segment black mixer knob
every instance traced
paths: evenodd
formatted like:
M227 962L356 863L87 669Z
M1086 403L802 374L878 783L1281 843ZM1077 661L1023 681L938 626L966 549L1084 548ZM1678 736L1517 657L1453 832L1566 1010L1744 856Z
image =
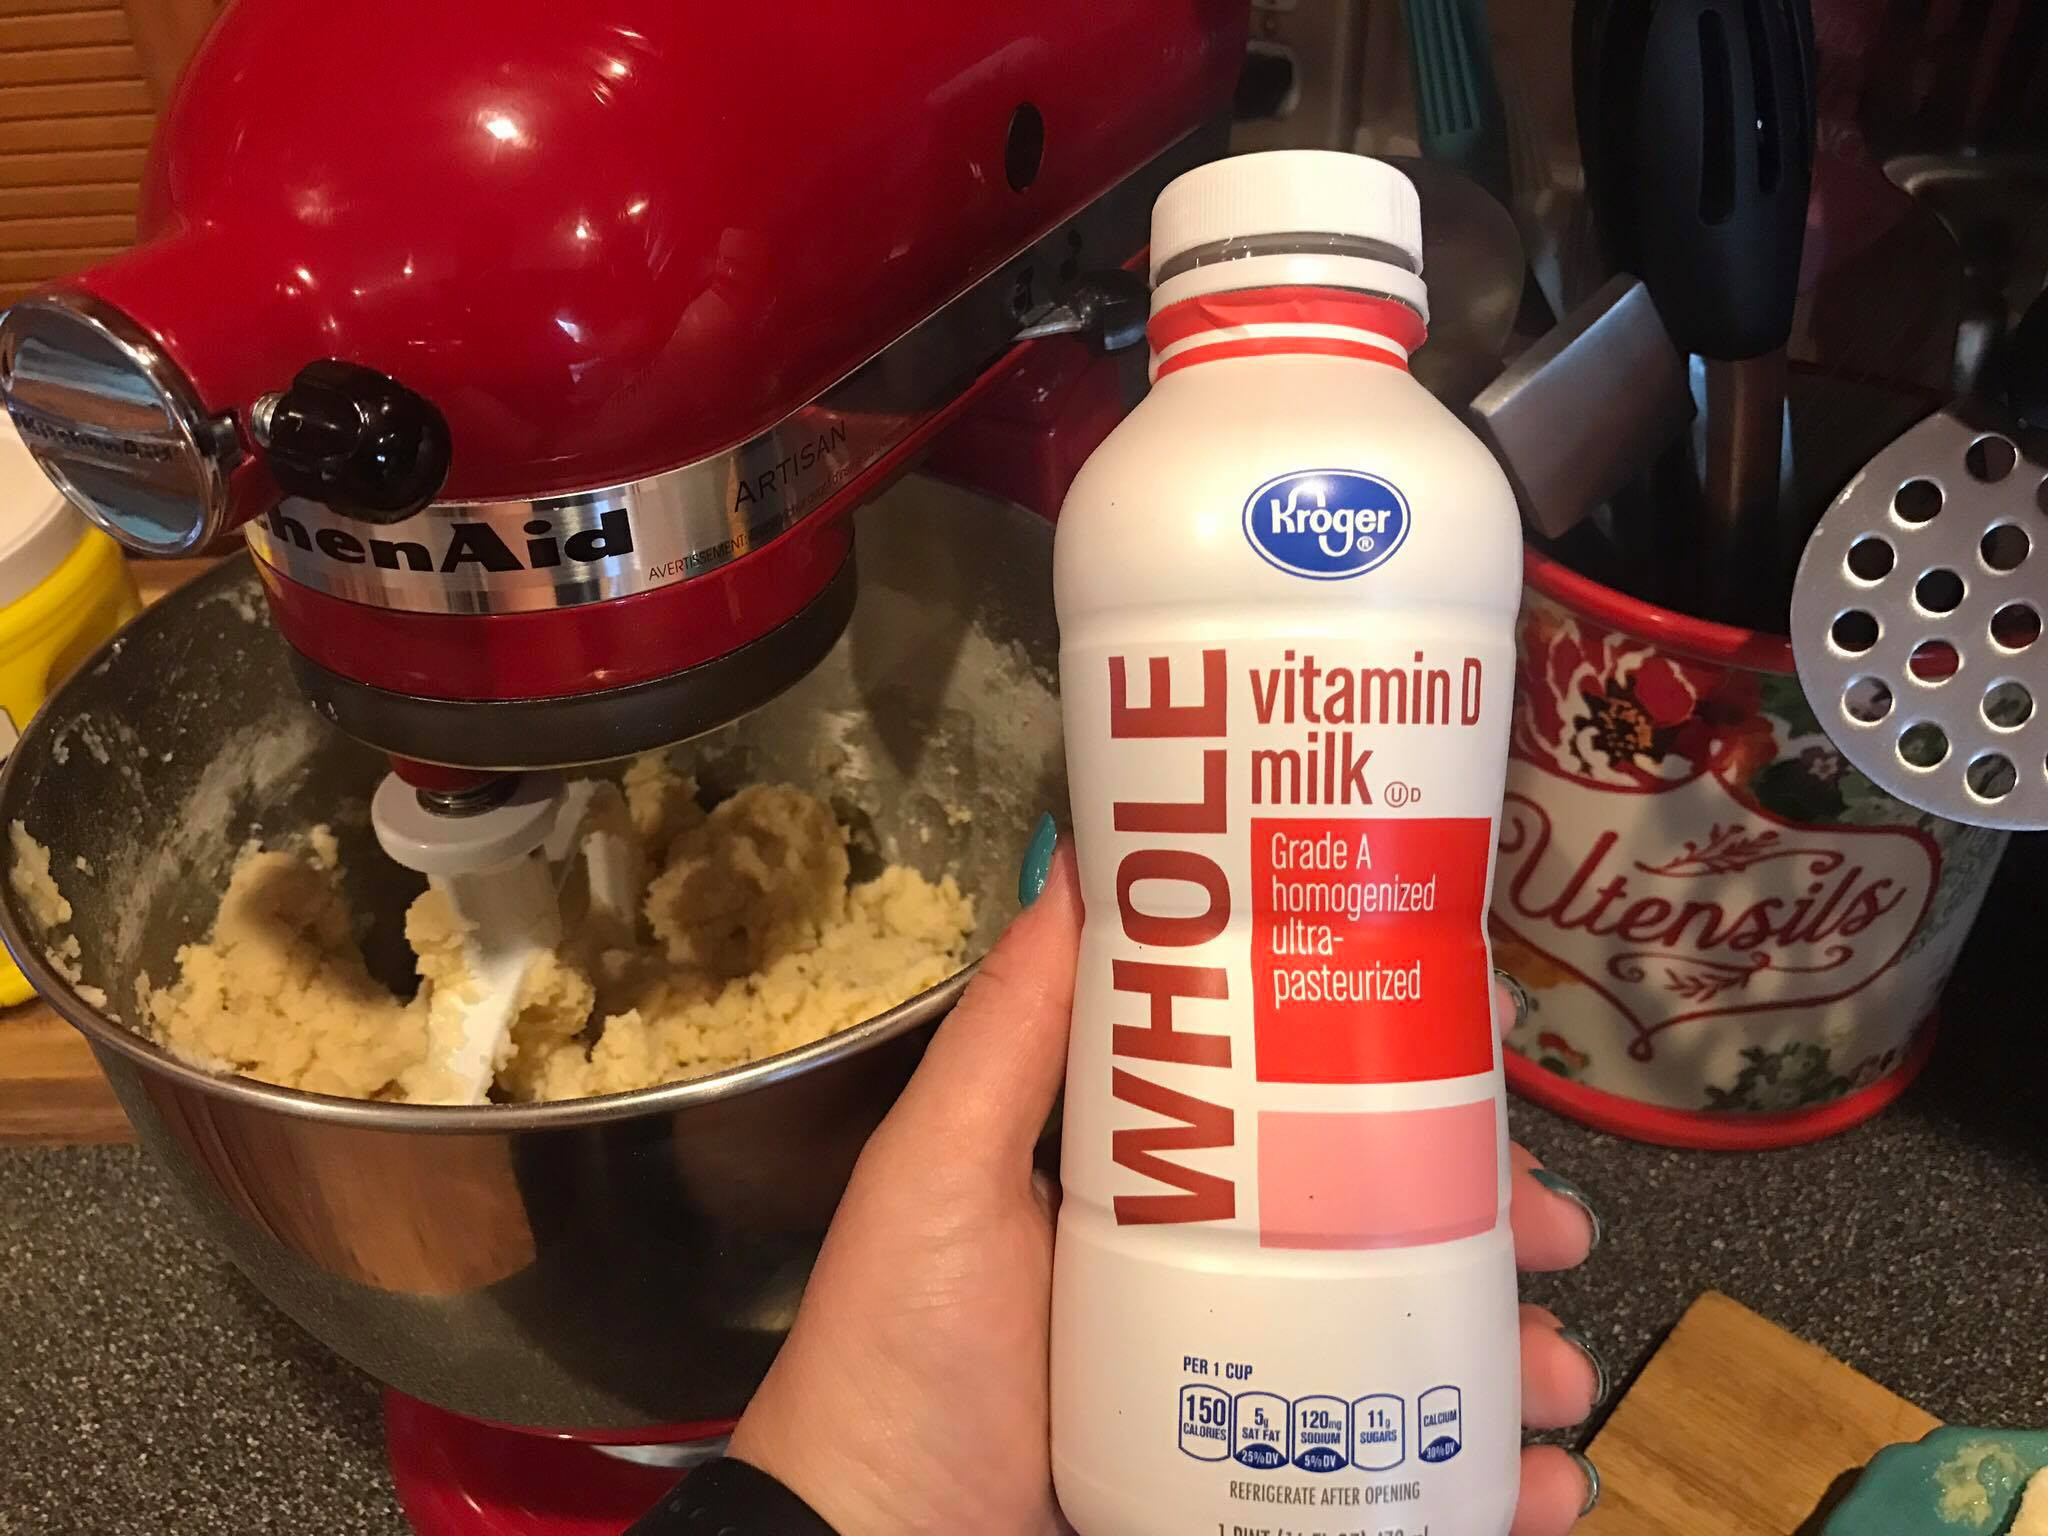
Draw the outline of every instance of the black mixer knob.
M251 433L266 451L273 476L286 494L324 502L339 513L375 525L408 518L431 502L447 476L451 439L445 419L431 402L378 370L330 358L306 365L284 391L262 397L251 412Z

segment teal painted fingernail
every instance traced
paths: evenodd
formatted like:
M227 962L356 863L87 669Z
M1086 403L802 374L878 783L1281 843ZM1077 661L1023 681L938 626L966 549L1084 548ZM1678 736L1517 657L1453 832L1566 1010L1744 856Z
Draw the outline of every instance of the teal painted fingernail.
M1598 1248L1604 1232L1602 1219L1585 1191L1568 1179L1545 1168L1532 1169L1530 1176L1544 1189L1572 1201L1582 1209L1589 1220L1591 1232L1589 1250Z
M1048 881L1058 840L1057 826L1050 813L1041 815L1022 861L1018 879L1018 896L1021 905L1028 907L1039 897Z
M1587 1485L1587 1492L1579 1512L1581 1517L1590 1513L1598 1504L1602 1489L1600 1473L1594 1463L1582 1453L1568 1448L1568 1452L1584 1477Z
M1582 1354L1590 1364L1595 1374L1594 1407L1605 1401L1609 1392L1610 1380L1607 1368L1602 1358L1587 1338L1568 1326L1558 1328L1558 1336Z

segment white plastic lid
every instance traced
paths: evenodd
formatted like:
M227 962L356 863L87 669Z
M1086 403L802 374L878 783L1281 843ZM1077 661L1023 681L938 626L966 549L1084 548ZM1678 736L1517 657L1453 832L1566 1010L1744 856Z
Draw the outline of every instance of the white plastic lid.
M24 445L11 421L0 411L0 608L12 604L46 579L74 551L90 527L85 517L53 484Z
M1379 242L1402 253L1415 273L1422 269L1421 201L1413 184L1396 168L1365 156L1329 150L1281 150L1228 157L1190 170L1169 183L1155 202L1152 219L1150 261L1155 284L1163 266L1191 250L1229 240L1292 234L1340 235Z

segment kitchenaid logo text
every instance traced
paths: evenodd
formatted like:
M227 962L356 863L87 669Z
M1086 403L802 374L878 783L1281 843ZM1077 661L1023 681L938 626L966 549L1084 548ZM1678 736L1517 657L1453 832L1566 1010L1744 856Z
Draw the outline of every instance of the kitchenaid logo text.
M518 538L509 539L490 523L462 520L434 523L433 541L370 537L329 526L311 528L279 507L273 507L264 521L273 540L345 565L368 565L383 569L449 573L509 573L599 562L630 554L634 548L633 528L626 510L615 508L601 513L597 526L564 535L546 518L532 518L520 526Z
M9 414L21 436L34 446L63 450L102 462L131 460L152 463L169 462L177 452L173 444L160 440L129 437L85 428L43 416L19 406L10 406Z
M1267 481L1248 497L1243 514L1244 532L1255 551L1271 565L1290 574L1316 580L1348 579L1380 566L1394 554L1407 535L1412 518L1404 498L1388 481L1351 470L1294 471Z

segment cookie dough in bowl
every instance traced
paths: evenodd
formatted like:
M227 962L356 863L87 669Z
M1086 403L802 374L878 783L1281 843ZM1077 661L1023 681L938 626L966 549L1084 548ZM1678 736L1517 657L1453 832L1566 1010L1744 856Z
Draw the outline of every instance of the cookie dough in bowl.
M694 783L658 755L632 764L620 787L602 785L584 814L624 837L641 895L639 922L624 931L597 912L566 910L564 944L538 958L526 978L493 1097L516 1101L553 1100L644 1088L704 1075L806 1044L897 1006L960 969L974 924L973 903L950 874L936 879L893 863L865 882L851 883L846 830L818 797L791 785L752 785L704 812ZM143 1025L154 1040L192 1064L313 1092L399 1102L461 1102L435 1057L431 1020L435 991L464 985L459 922L435 890L413 899L403 924L423 979L406 1001L368 974L340 876L335 836L322 824L294 848L250 847L239 857L208 938L178 950L176 979L138 992ZM23 879L40 869L33 857L16 863Z
M629 924L592 920L573 856L560 867L564 941L524 979L517 1027L484 1103L440 1104L422 1039L456 946L421 877L382 853L370 805L389 763L322 724L298 695L247 559L235 559L166 598L74 676L23 736L0 777L0 823L19 823L0 890L0 925L49 1001L86 1035L138 1135L214 1242L268 1299L378 1380L439 1407L499 1423L608 1433L732 1418L774 1356L849 1172L974 965L1017 910L1016 873L1039 817L1066 815L1048 524L1020 509L913 478L855 514L859 593L846 634L815 671L748 717L655 757L580 771L588 829L630 841L641 862Z

